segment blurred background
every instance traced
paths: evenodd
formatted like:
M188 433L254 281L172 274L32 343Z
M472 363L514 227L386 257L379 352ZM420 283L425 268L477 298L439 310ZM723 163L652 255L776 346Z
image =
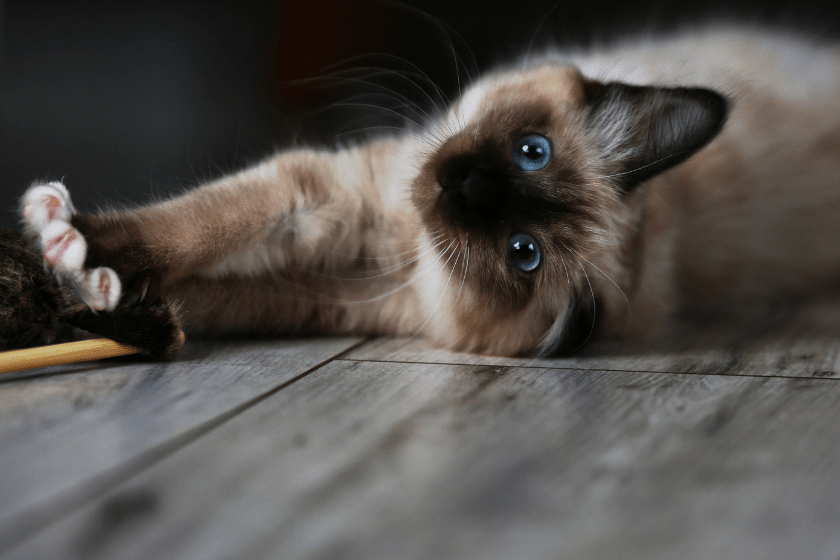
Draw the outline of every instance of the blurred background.
M16 200L31 181L64 179L81 211L94 211L98 206L150 201L245 166L293 143L327 143L353 137L353 129L402 124L392 112L368 108L367 104L390 107L384 88L426 106L437 96L431 81L447 96L457 95L459 81L498 62L515 59L528 45L579 44L640 30L669 29L682 23L718 16L788 25L831 38L840 37L840 2L823 0L781 1L740 0L735 4L718 0L649 1L622 2L617 0L500 2L473 0L433 0L392 3L369 0L274 0L129 2L0 0L0 226L17 227Z

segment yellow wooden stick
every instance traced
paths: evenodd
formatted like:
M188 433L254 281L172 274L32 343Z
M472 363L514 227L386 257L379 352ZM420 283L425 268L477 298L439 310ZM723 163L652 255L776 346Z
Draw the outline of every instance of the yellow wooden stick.
M0 374L4 373L48 366L80 362L139 353L141 351L133 346L124 345L109 339L95 339L10 351L0 353Z

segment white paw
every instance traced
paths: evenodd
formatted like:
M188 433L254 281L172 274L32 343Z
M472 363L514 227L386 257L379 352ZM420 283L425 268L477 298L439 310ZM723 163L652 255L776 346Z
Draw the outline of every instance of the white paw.
M28 189L22 200L22 212L25 224L30 233L38 233L50 223L55 220L68 222L75 212L66 187L61 182L53 182L46 184L34 185Z
M71 285L82 301L95 310L113 310L119 301L121 293L121 283L116 273L110 268L85 269L84 265L87 252L87 243L81 233L69 223L75 212L68 191L64 185L57 182L52 183L32 186L24 195L21 205L25 229L38 241L47 266L53 270L60 282Z
M105 267L102 267L86 271L81 283L80 295L87 305L95 310L101 310L112 311L117 305L121 295L121 283L116 273L112 269Z
M85 261L87 245L82 235L66 221L58 220L52 220L40 232L39 238L45 260L47 264L58 272L81 272Z

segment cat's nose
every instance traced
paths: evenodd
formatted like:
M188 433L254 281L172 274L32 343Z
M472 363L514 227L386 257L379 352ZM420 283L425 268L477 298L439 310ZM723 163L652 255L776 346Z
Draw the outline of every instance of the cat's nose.
M448 194L453 200L470 208L476 208L486 203L489 198L493 196L495 189L490 171L480 166L471 166L455 167L442 176L440 182L442 190Z

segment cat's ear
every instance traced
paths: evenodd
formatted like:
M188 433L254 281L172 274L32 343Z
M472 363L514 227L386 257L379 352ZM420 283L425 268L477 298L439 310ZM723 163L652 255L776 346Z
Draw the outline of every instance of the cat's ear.
M728 113L728 102L723 96L711 90L699 88L671 88L634 86L615 82L607 83L585 80L585 89L590 107L588 124L595 134L606 156L618 162L621 171L614 176L624 190L630 190L641 182L682 162L706 145L722 129Z

